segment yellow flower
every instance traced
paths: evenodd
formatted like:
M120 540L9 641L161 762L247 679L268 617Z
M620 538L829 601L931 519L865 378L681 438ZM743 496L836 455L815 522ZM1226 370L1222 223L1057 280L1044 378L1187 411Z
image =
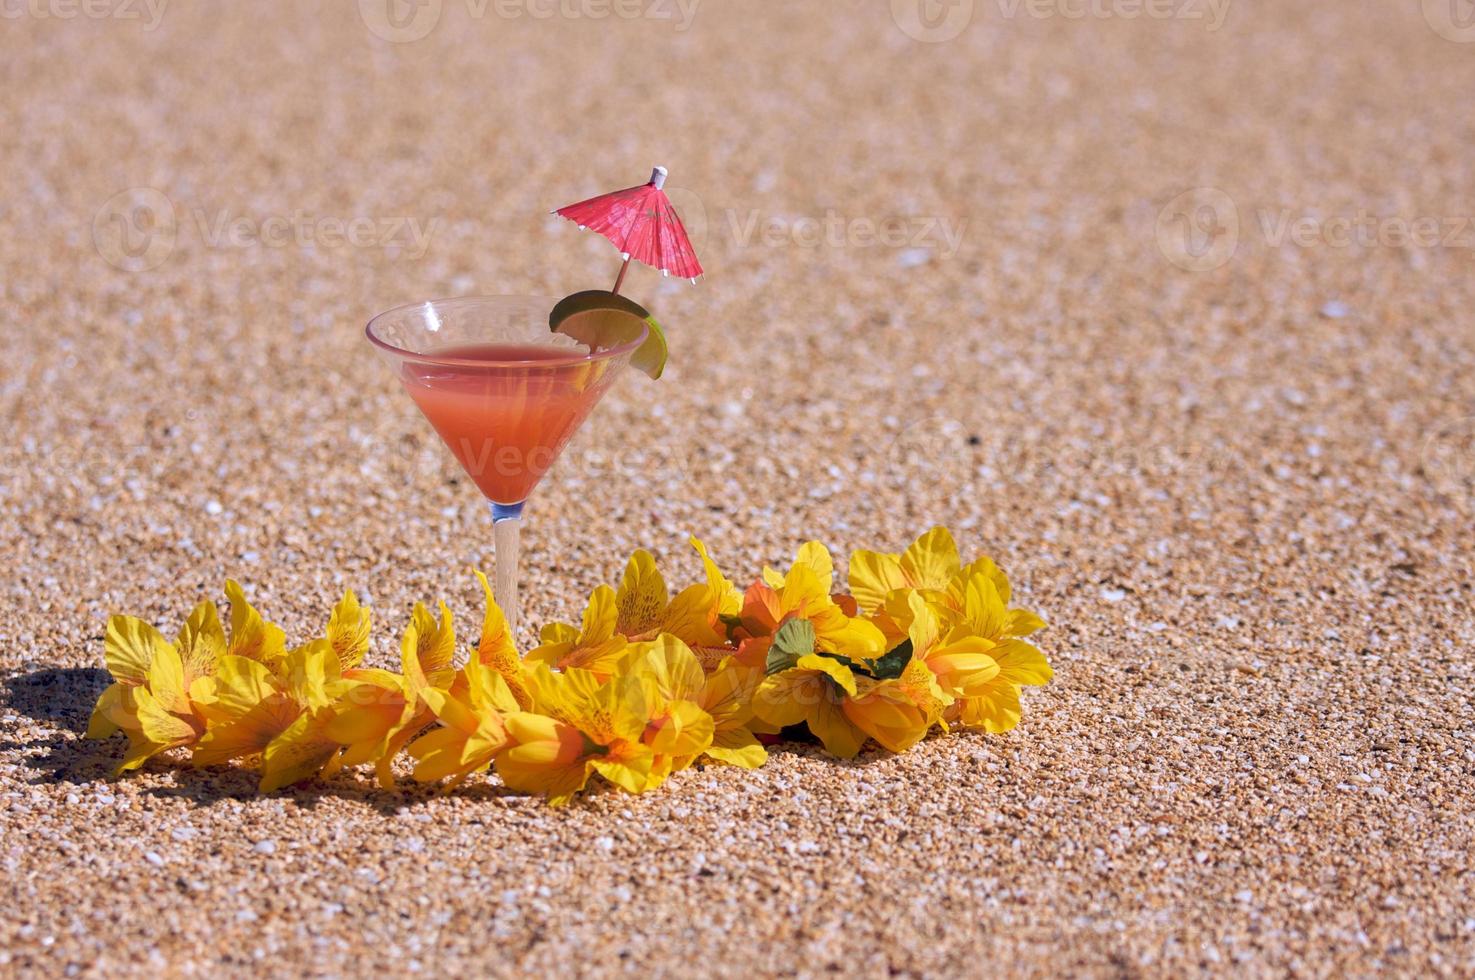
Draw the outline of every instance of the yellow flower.
M628 640L617 632L616 592L607 585L600 585L594 590L584 611L580 630L562 623L547 624L540 633L541 644L528 653L527 660L530 664L540 663L560 669L586 669L603 678L611 674L624 654Z
M285 634L279 627L264 620L253 606L248 602L240 585L233 580L227 580L225 590L230 605L231 635L226 655L243 657L266 664L271 664L282 659L287 653Z
M495 600L492 588L485 575L478 569L475 573L484 591L485 611L481 634L475 659L495 670L500 675L520 709L527 710L532 706L531 694L522 680L523 662L516 649L513 639L509 633L505 616Z
M713 719L714 728L711 745L705 750L705 756L718 762L751 769L761 766L767 759L767 752L754 734L751 727L754 720L753 700L763 677L763 669L744 665L733 658L729 658L706 677L696 703ZM677 769L684 768L689 762L677 764Z
M866 740L866 735L842 711L843 700L857 693L856 677L850 668L831 658L817 653L809 653L798 657L793 666L766 677L758 687L754 697L753 710L759 718L775 726L783 727L803 722L831 754L844 758L854 758Z
M943 621L936 607L926 601L920 592L910 591L906 593L910 618L908 632L914 661L924 663L936 680L936 684L949 700L984 695L989 689L989 683L999 675L999 666L993 654L999 645L994 641L962 629L944 638Z
M545 663L558 669L581 668L608 678L626 654L627 644L651 640L664 632L674 634L690 645L719 646L726 642L725 634L717 629L718 616L713 610L725 599L709 584L692 585L672 599L651 553L640 549L631 556L617 591L603 584L595 589L584 612L580 630L564 624L549 624L540 635L541 644L527 655L530 662Z
M998 671L993 677L969 687L949 710L947 717L966 726L998 733L1012 729L1021 718L1019 687L1043 685L1052 678L1053 672L1044 655L1032 645L1017 637L1019 631L1033 632L1044 623L1032 613L1007 608L1007 582L1002 592L988 570L980 570L969 579L963 593L962 608L959 620L947 636L947 644L956 649L981 639L987 646L987 654L997 663Z
M910 618L909 604L911 592L919 592L940 614L946 627L954 625L963 612L968 585L981 576L992 583L1006 607L1010 599L1010 587L1007 577L986 555L963 567L954 540L945 527L934 527L916 540L902 555L858 551L853 554L849 571L849 586L860 608L872 612L872 622L884 632L890 645L905 639ZM1002 621L994 625L986 635L1025 636L1046 625L1038 616L1024 609L1004 609Z
M438 621L423 604L417 603L401 641L401 676L382 670L354 669L347 675L356 685L343 692L323 732L345 748L336 764L348 766L374 761L379 784L386 789L393 787L392 761L402 748L435 721L435 713L422 695L430 688L449 688L458 676L453 664L455 649L454 621L450 610L442 601Z
M447 793L473 773L488 768L496 754L507 746L509 738L503 715L520 711L520 707L503 676L490 665L473 658L462 671L464 682L464 695L430 687L420 693L442 725L423 735L408 745L408 753L417 761L413 778L426 783L454 776L442 789Z
M371 631L371 610L360 605L352 590L347 590L342 600L332 611L325 636L332 646L342 670L348 670L357 667L368 650Z
M637 709L644 701L639 678L621 677L604 684L594 673L576 667L557 674L540 662L524 674L538 714L522 711L505 717L511 745L496 756L495 767L505 784L518 791L546 793L554 806L565 803L585 785L594 771L628 792L638 793L650 788L654 754L642 741L648 719Z
M881 608L888 596L896 590L909 588L945 593L960 569L961 563L956 544L947 529L939 526L933 528L922 535L900 555L860 550L853 553L848 570L849 588L861 609L870 611Z
M313 775L329 763L340 746L323 732L331 716L330 706L344 686L337 657L330 642L320 638L291 651L272 667L246 657L228 655L221 660L214 678L211 699L200 706L208 728L195 747L191 762L201 768L260 753L262 757L261 791L267 792Z
M656 640L634 644L621 672L639 682L640 702L635 708L645 720L642 742L655 754L652 769L660 781L671 772L684 768L712 746L716 723L701 705L707 677L696 657L683 641L671 634L661 634Z
M885 634L866 619L848 616L830 593L828 577L809 561L796 561L777 587L762 581L752 584L745 595L741 615L740 633L747 638L760 641L742 646L739 658L750 666L765 663L768 645L764 640L772 637L784 623L792 619L806 620L813 626L816 651L841 653L852 658L872 658L880 655L888 649Z
M87 738L106 738L121 730L128 736L130 747L118 772L132 770L157 753L194 744L206 730L199 706L211 698L211 680L221 659L232 651L244 651L260 656L275 656L284 638L280 630L264 621L250 604L237 583L228 581L225 589L232 602L232 632L228 641L216 605L208 600L197 605L171 645L153 626L132 617L114 616L109 620L105 640L105 661L115 682L100 695L88 725Z
M546 794L551 805L557 806L565 804L586 785L591 771L592 756L599 749L574 725L550 716L518 711L506 716L504 720L511 746L495 756L496 771L508 787L521 792Z
M709 674L714 671L729 657L736 653L739 647L730 640L731 627L737 622L743 599L742 592L727 579L710 556L704 543L695 537L690 537L689 542L702 560L706 577L705 628L681 636Z
M921 740L941 718L943 711L952 699L941 690L933 673L923 661L911 659L897 678L878 680L864 676L857 677L855 696L843 700L843 714L857 727L890 751L898 753L905 751Z
M820 541L809 541L801 545L796 554L794 565L804 565L811 569L821 581L827 594L833 590L833 560L828 550ZM776 589L782 587L786 577L766 565L762 572L762 579L769 586Z

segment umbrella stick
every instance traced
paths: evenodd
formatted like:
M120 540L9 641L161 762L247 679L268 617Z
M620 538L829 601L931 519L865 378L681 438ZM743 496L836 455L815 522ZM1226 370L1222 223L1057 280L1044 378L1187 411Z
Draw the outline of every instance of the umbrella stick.
M614 294L618 294L628 269L631 259L628 255L624 260L617 278L611 291Z

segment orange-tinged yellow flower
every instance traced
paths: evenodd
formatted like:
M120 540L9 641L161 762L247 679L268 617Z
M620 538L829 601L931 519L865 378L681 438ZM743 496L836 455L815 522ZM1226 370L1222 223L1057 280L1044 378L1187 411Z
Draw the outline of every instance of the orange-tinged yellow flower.
M824 589L827 594L833 591L833 577L834 569L833 560L827 548L819 541L808 541L801 545L797 551L793 565L804 565L811 569L823 584ZM766 565L762 571L762 580L769 586L776 589L782 587L785 581L785 576Z
M707 677L696 657L683 641L671 634L661 634L655 640L633 644L629 657L622 666L624 673L639 682L640 703L631 710L638 710L645 720L642 740L656 755L652 768L661 778L688 765L712 746L716 723L701 705Z
M704 542L690 536L689 541L702 560L706 576L705 615L705 630L693 630L689 635L681 635L708 673L715 671L729 657L739 650L730 635L732 625L737 621L743 601L742 592L727 579L710 556Z
M260 753L262 758L262 792L311 776L327 765L340 747L322 731L330 716L329 707L344 685L336 655L330 642L320 638L291 651L272 667L247 657L228 655L221 660L213 680L211 699L199 705L208 727L196 746L191 761L198 766L216 765Z
M871 621L884 632L890 645L905 639L910 618L910 597L913 592L919 593L937 610L945 628L952 628L964 614L968 589L982 579L992 584L1004 606L998 621L986 627L973 627L973 633L994 638L1001 636L1025 636L1045 626L1044 621L1028 610L1007 608L1011 593L1008 578L989 557L981 557L965 567L961 564L955 542L946 528L936 527L923 534L901 555L859 551L853 555L849 575L850 588L860 608L872 612Z
M755 582L746 592L741 613L741 633L750 640L771 637L785 621L802 618L813 625L817 651L842 653L853 658L869 658L881 655L887 648L886 638L880 629L866 619L848 616L830 594L828 581L808 562L796 562L777 588L765 582ZM750 665L761 663L767 652L766 644L745 644L739 658Z
M742 593L731 581L727 579L710 556L704 542L694 537L689 537L689 542L702 560L706 577L710 603L709 623L715 630L719 625L720 619L725 616L734 616L739 612L742 602Z
M408 745L408 753L417 761L413 776L421 782L432 782L451 777L442 790L448 792L472 774L488 767L497 753L507 747L510 737L503 717L521 709L502 675L491 666L473 658L461 672L465 683L452 686L464 689L464 695L434 688L425 689L421 694L441 724Z
M752 726L754 720L753 700L764 675L761 668L744 665L734 658L728 658L713 672L707 675L697 701L698 705L712 718L714 727L711 744L705 751L705 756L718 762L745 768L758 768L768 759L766 750L753 733ZM677 768L684 768L688 762L678 763Z
M585 786L592 770L591 757L598 748L574 725L550 716L525 712L508 714L504 719L511 745L495 757L496 771L508 787L521 792L546 794L551 805L563 805Z
M944 637L944 621L937 608L916 591L905 593L910 621L907 629L914 661L924 663L935 678L939 689L950 699L982 695L1000 671L993 652L998 643L962 630Z
M599 585L593 592L583 614L581 628L577 629L562 623L547 624L540 633L541 644L526 655L528 664L542 663L559 669L582 669L590 671L601 677L608 677L622 658L628 641L617 630L616 592L607 585Z
M843 700L857 693L856 677L850 668L831 658L816 653L799 656L793 666L766 677L758 687L753 700L753 710L759 718L779 728L804 722L830 753L843 758L853 758L859 751L867 737L842 711Z
M344 747L338 765L353 765L375 762L377 782L386 789L394 787L392 761L402 748L435 721L435 714L424 697L425 690L450 688L458 676L453 663L455 651L454 621L450 609L442 601L438 619L422 604L417 603L401 641L401 675L379 670L354 669L346 675L355 685L342 692L338 703L323 732Z
M842 711L848 720L887 749L897 753L905 751L922 739L941 718L943 711L952 699L941 690L933 673L924 662L913 658L903 669L899 677L881 680L858 675L855 695L842 701Z
M641 549L631 556L617 591L603 585L596 587L584 612L580 630L564 624L549 624L540 634L541 644L527 655L530 662L542 662L559 669L582 668L608 678L625 656L627 644L651 640L663 632L674 634L690 645L717 646L726 643L725 634L717 629L717 615L713 611L724 599L708 584L692 585L672 598L651 554Z
M1053 672L1044 655L1034 646L1019 638L1043 627L1044 621L1029 611L1007 608L1009 595L1007 579L999 586L1001 574L991 567L981 567L975 562L974 571L961 589L961 605L955 624L947 634L944 649L975 650L982 646L997 665L997 673L990 678L978 678L956 694L959 700L949 708L946 717L967 726L998 733L1012 729L1021 718L1019 687L1044 685L1052 678Z
M508 786L519 791L546 793L554 806L564 803L583 787L594 771L628 792L638 793L650 788L654 754L642 741L647 721L643 710L644 694L639 679L626 676L604 683L593 672L575 668L556 674L541 662L524 674L538 713L518 712L505 717L511 745L496 756L496 770Z
M475 659L495 670L504 680L510 692L522 710L530 709L532 703L531 694L522 680L523 662L509 633L505 616L495 600L492 588L486 576L478 570L475 574L483 588L485 600L485 611L482 629Z

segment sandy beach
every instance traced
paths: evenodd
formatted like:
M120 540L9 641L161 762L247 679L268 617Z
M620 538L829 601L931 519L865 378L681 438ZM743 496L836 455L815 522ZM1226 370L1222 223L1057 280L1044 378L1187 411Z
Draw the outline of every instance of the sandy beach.
M1475 32L1445 3L832 1L167 2L30 0L0 7L0 418L0 903L0 975L825 975L893 976L1470 975L1475 972L1475 173ZM492 539L485 504L363 338L369 316L414 299L481 293L557 295L611 284L619 256L548 209L642 180L659 163L708 274L696 285L632 268L625 288L667 324L672 356L664 378L622 377L530 501L523 538L523 624L576 621L590 590L648 547L675 584L700 578L693 534L744 584L812 537L836 552L900 549L932 524L951 527L965 555L991 554L1050 627L1036 638L1056 670L1009 734L936 734L907 753L836 761L811 744L778 747L764 768L694 767L639 798L603 786L559 810L480 777L449 797L409 782L385 792L362 770L259 797L254 773L160 759L115 780L124 742L81 739L103 671L106 617L136 614L169 632L229 576L293 636L314 630L346 587L374 606L373 665L393 665L412 602L445 599L473 639Z

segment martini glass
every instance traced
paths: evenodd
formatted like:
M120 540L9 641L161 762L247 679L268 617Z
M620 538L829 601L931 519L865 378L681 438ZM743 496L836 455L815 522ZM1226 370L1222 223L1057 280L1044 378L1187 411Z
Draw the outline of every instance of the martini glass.
M548 317L557 300L542 297L492 296L426 301L391 309L371 319L366 336L389 361L399 381L490 504L493 519L494 595L514 636L518 625L517 569L520 528L525 501L647 335L644 323L632 327L630 339L609 348L593 349L549 328Z

